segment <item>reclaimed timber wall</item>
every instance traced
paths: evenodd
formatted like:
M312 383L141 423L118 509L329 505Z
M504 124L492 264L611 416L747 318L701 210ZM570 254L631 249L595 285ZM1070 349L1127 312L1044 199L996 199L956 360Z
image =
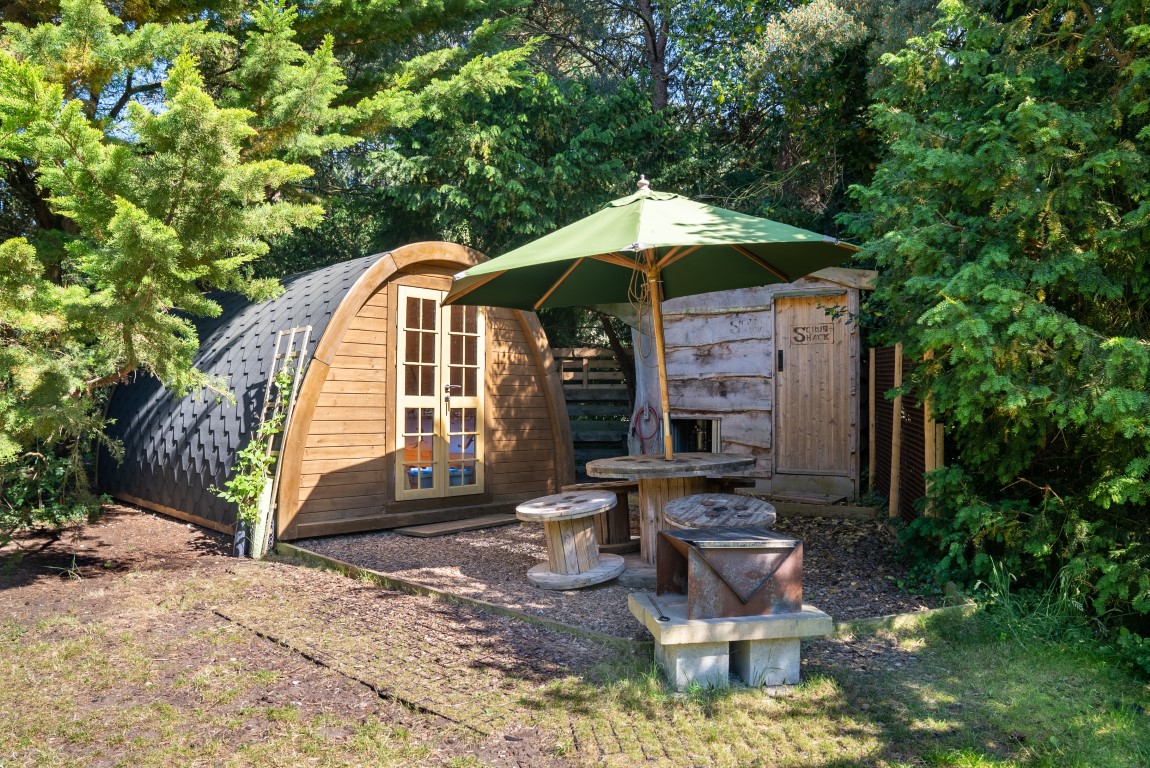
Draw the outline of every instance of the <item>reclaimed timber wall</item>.
M671 418L720 419L721 451L753 455L757 465L745 474L756 479L759 491L801 491L829 496L853 497L858 493L860 444L860 349L857 327L844 319L820 316L819 322L834 323L836 338L847 347L845 362L828 374L811 377L808 385L823 394L818 413L792 414L790 419L776 409L777 371L776 309L780 297L807 297L857 314L862 270L837 270L843 279L839 281L809 277L791 283L692 296L668 301L663 304ZM834 446L839 465L831 469L814 460L809 468L789 467L785 476L776 471L776 429L802 430L814 418L833 426L830 439L840 442ZM636 409L659 403L653 345L645 335L636 334L638 391Z

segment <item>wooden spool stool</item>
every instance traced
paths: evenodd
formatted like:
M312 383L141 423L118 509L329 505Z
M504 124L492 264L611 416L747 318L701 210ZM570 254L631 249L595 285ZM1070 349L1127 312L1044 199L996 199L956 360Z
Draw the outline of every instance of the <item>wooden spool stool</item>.
M674 499L666 504L664 514L669 529L691 529L725 527L769 529L775 524L776 510L772 504L757 498L728 494L704 493Z
M615 506L616 495L608 490L562 493L535 499L517 506L516 515L520 520L543 523L549 561L533 566L527 573L528 580L536 586L546 589L563 590L585 587L615 578L625 569L622 556L599 553L593 517Z
M601 553L623 554L639 550L639 539L631 537L628 493L638 492L638 482L630 480L615 480L609 481L580 483L560 487L563 492L610 491L616 495L616 505L610 509L593 517L599 549Z

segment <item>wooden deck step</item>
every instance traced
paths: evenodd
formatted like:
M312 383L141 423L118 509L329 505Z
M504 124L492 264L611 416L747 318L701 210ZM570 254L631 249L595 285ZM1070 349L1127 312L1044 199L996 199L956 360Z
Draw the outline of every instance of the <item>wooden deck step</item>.
M468 531L517 523L516 515L503 513L487 515L437 523L393 529L395 533L407 536L426 538L453 534Z
M846 500L846 496L842 495L833 495L812 493L794 492L771 493L772 500L777 501L797 503L816 504L826 505L827 504L836 504Z

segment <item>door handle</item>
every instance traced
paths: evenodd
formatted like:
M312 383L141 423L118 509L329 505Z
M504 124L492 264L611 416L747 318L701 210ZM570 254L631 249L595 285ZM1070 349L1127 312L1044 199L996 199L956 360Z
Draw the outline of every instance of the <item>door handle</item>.
M784 351L781 349L777 351L777 371L782 372L784 369Z

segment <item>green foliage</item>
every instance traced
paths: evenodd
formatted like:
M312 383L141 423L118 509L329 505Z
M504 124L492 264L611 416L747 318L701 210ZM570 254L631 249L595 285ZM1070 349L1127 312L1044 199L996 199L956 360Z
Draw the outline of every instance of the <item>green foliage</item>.
M1145 297L1150 284L1148 121L1146 80L1150 59L1136 4L1116 3L1099 17L1061 0L1033 5L1027 14L1000 19L953 0L940 6L945 16L933 32L884 59L892 77L871 115L888 148L871 185L853 189L861 211L848 222L883 272L868 311L879 320L882 341L902 341L911 356L934 355L915 372L914 381L950 430L954 451L951 467L932 476L932 517L914 521L908 536L924 557L941 559L940 569L970 580L987 577L993 559L1029 586L1048 584L1060 573L1082 588L1081 600L1096 615L1141 626L1150 612L1150 547L1144 515L1150 496L1150 312Z
M1018 591L1014 589L1015 577L1001 564L992 562L988 582L976 586L976 594L983 592L991 621L1003 637L1008 635L1024 645L1029 641L1070 641L1091 639L1093 634L1081 600L1083 586L1066 570L1059 573L1055 580L1044 588Z
M101 0L63 0L36 8L25 3L6 11L0 39L0 209L6 214L0 222L0 466L34 452L78 462L104 431L99 411L103 389L134 375L151 374L178 393L226 387L191 364L199 344L193 319L217 315L220 307L205 294L219 288L262 300L280 292L276 279L255 275L255 263L267 254L270 241L318 223L323 213L309 167L353 150L364 131L384 132L429 116L449 113L453 98L505 90L514 79L509 73L526 52L494 49L492 24L465 46L432 35L415 46L410 39L444 25L461 32L474 8L468 3L446 18L441 9L371 10L372 19L393 14L386 36L395 59L367 65L345 51L361 86L369 69L373 86L366 99L348 94L336 35L313 32L316 18L352 11L349 3L309 4L302 12L280 0L136 1L117 5L118 17ZM332 25L333 33L347 35L347 26Z
M1121 654L1137 669L1144 675L1150 676L1150 640L1130 631L1125 627L1120 627L1116 640L1116 646Z
M434 114L394 133L386 146L370 146L332 173L346 184L362 184L361 192L337 202L329 219L313 232L303 232L276 244L276 259L269 269L296 270L417 240L446 239L495 255L592 212L608 200L630 192L645 158L652 158L675 139L665 116L652 115L643 106L643 95L631 82L604 93L586 82L561 82L539 73L501 94L477 91L456 102L452 115Z
M55 528L92 519L98 514L101 502L107 501L89 494L81 463L69 456L59 457L32 452L0 462L0 546L9 543L14 532L42 527Z
M212 487L212 491L220 498L237 505L237 524L252 527L259 518L261 496L270 483L276 457L272 450L273 439L283 431L293 383L293 367L286 365L275 375L272 409L268 418L263 421L247 445L238 451L236 464L232 468L232 477L225 482L223 489Z

